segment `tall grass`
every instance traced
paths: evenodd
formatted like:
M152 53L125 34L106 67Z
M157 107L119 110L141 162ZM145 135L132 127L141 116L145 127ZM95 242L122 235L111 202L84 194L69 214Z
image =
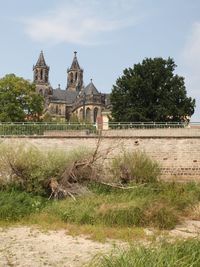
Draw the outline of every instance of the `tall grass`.
M83 148L67 152L67 153L61 150L54 150L44 151L40 150L35 147L26 146L26 144L22 144L20 145L11 145L13 146L5 145L0 145L0 162L1 184L6 186L16 187L21 190L32 193L40 195L44 195L48 193L48 183L50 178L55 177L59 180L62 174L66 168L72 164L75 160L79 160L90 156L91 152Z
M171 244L165 243L157 244L157 246L143 247L145 246L134 246L127 250L119 250L117 254L102 256L104 257L98 257L91 262L90 267L96 266L94 267L190 267L200 267L200 240L196 239L191 239L193 240L181 241Z
M153 183L157 181L159 177L160 173L160 171L159 164L155 161L150 158L145 152L140 151L130 152L124 151L123 155L119 155L112 160L110 168L110 171L114 178L121 180L121 181L126 183L132 181L136 183Z

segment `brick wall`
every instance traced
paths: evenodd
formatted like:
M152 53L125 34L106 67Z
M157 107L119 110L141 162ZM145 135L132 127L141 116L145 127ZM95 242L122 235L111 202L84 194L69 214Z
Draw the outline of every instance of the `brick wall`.
M162 170L162 178L166 179L187 180L200 180L200 138L184 137L179 138L157 137L148 138L146 137L132 137L128 138L112 137L107 138L102 138L101 150L105 150L109 147L114 147L109 157L110 158L122 152L124 149L132 151L139 150L144 151L151 157L160 163ZM95 148L98 139L93 137L76 137L75 138L71 137L65 138L23 138L19 139L15 138L2 139L5 143L7 142L15 144L21 142L32 145L44 150L53 149L59 149L67 151L80 147Z

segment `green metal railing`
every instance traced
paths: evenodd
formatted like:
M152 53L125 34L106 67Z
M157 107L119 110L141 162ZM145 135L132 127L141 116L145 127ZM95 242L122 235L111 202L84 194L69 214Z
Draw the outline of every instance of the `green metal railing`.
M181 123L169 122L171 123L159 122L154 123L150 122L110 122L107 124L100 124L74 123L57 123L53 122L47 123L42 122L38 123L29 122L25 122L21 123L19 122L17 123L0 123L0 136L51 136L88 135L90 134L97 135L99 134L99 130L109 129L105 135L121 135L129 135L133 136L144 135L151 135L149 134L157 135L161 134L163 135L176 134L180 135L184 134L200 136L200 123ZM150 131L154 129L160 129L160 131ZM128 131L117 131L119 130L130 130ZM171 131L170 129L174 129L176 131ZM146 129L148 131L142 131Z
M26 135L24 136L34 135L38 136L49 135L58 135L64 133L85 131L85 134L94 133L96 132L96 128L94 125L90 124L83 124L63 123L0 123L0 136L21 136Z
M172 128L184 128L188 126L188 123L174 122L110 122L109 124L109 128L112 129L155 129Z

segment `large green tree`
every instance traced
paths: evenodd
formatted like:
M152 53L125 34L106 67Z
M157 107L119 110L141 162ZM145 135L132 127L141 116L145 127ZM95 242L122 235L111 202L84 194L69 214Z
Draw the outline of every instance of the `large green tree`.
M132 121L139 122L137 121L171 122L181 122L189 120L189 119L194 112L195 104L195 100L187 96L184 78L174 73L176 66L173 59L169 58L166 60L162 58L147 58L141 63L133 65L133 68L125 69L122 76L117 79L116 83L113 87L111 95L112 115L115 121Z
M0 80L0 122L20 122L28 120L38 121L43 111L44 105L44 98L40 95L36 93L35 89L35 85L24 79L20 77L18 77L13 74L8 74Z

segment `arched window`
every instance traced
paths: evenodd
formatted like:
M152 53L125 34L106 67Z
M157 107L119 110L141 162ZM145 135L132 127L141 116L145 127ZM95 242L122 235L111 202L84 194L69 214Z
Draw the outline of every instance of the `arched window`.
M39 94L43 95L43 90L41 88L39 91Z
M73 73L70 73L70 82L73 83Z
M98 108L96 106L94 109L94 119L93 117L94 122L95 124L97 119L98 113Z
M75 81L77 81L78 75L76 71L75 76Z
M35 73L35 80L38 80L38 70L36 68Z
M43 70L41 68L40 73L40 80L43 80Z
M86 110L86 120L87 122L91 122L91 110L92 109L88 108Z
M48 72L46 70L45 75L45 83L48 83Z

